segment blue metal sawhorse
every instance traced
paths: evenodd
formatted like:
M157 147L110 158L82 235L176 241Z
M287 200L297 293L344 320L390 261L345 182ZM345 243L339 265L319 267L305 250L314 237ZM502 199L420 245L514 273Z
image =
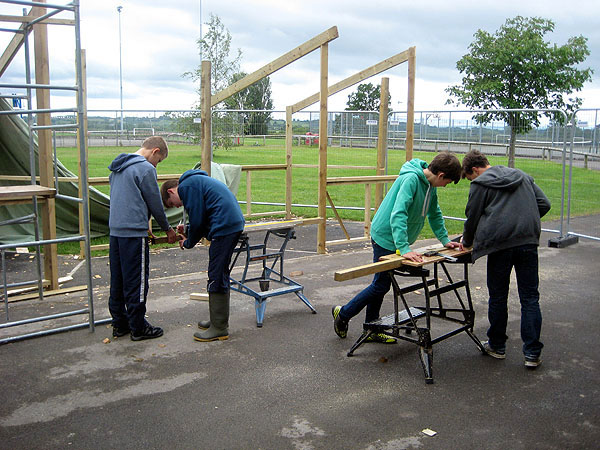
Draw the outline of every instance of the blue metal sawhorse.
M255 301L255 305L257 321L257 327L262 327L266 308L266 299L289 293L295 293L311 310L315 314L315 309L303 293L303 286L290 278L283 275L283 268L285 249L290 239L295 239L294 227L299 221L282 221L280 222L272 222L252 224L246 226L239 240L239 244L234 251L235 256L231 263L230 272L235 266L240 255L245 254L245 264L240 281L230 275L231 289L253 297ZM261 275L257 277L249 277L248 273L250 262L262 261L262 268ZM266 231L263 242L258 244L251 244L248 233ZM278 250L269 250L267 246L271 237L277 237L282 241ZM276 283L278 287L271 289L271 282ZM258 283L257 287L251 287L248 283ZM279 262L279 269L275 269Z

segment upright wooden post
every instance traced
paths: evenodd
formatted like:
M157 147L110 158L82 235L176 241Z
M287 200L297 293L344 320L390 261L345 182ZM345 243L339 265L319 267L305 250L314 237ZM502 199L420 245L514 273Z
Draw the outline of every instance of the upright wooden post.
M326 253L326 249L325 245L326 239L326 207L327 197L326 193L327 185L327 137L328 126L327 122L328 116L328 44L321 45L320 66L320 107L319 130L319 169L318 192L318 215L321 220L318 225L317 234L317 253L321 254Z
M377 175L384 175L387 151L388 120L389 108L389 77L383 77L381 81L380 98L379 124L378 129L377 167L376 172ZM383 199L383 184L378 182L375 186L375 207L377 210Z
M292 106L287 106L286 109L286 176L286 193L285 198L286 218L287 220L291 219L292 189L292 153L293 137L292 114Z
M202 150L201 161L201 167L210 177L211 173L212 152L211 149L212 138L211 131L211 61L202 61L201 64L201 146Z
M415 86L416 60L416 52L415 47L409 47L408 70L408 81L407 104L406 140L406 161L411 160L413 156L414 120L414 108Z
M83 185L82 180L83 177L89 178L88 165L82 166L80 143L82 140L85 144L84 153L88 156L87 135L88 126L87 121L87 94L86 71L86 52L83 48L80 53L81 57L82 74L81 75L82 83L83 103L82 107L83 113L83 128L84 140L79 139L79 127L77 131L78 133L77 145L78 149L78 194L79 198L83 198L82 185ZM87 233L85 229L85 222L83 214L83 204L79 203L79 231L81 236ZM85 241L80 241L80 257L85 258Z
M48 40L47 25L42 23L34 25L35 80L38 85L50 85L48 50ZM40 186L54 187L53 174L52 141L51 129L38 129L38 144L39 164ZM58 289L58 271L57 244L44 245L44 276L50 283L49 288L53 290ZM49 197L42 204L42 220L43 240L49 240L56 239L55 199ZM50 91L46 89L36 89L37 109L50 109ZM51 115L47 113L37 114L37 125L42 126L51 125ZM46 7L35 7L34 16L38 17L46 14ZM40 3L45 3L45 0L40 0Z

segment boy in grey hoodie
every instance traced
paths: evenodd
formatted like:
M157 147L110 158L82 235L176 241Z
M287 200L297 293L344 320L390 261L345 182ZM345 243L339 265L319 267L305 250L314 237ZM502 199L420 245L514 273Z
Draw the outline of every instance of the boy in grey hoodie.
M467 153L462 162L462 177L471 180L471 185L465 213L467 219L464 225L462 244L467 247L473 246L473 261L487 254L487 283L489 294L488 318L490 323L487 333L489 340L483 343L486 353L498 359L504 359L508 313L507 306L511 271L514 266L521 306L521 335L526 368L535 368L541 364L541 352L543 345L540 340L542 317L539 305L538 248L541 229L541 219L550 209L550 202L543 192L534 182L533 178L520 170L501 166L491 166L484 155L475 150Z
M156 165L168 157L168 146L161 136L153 136L146 139L139 150L131 154L122 153L115 158L109 166L110 172L110 210L109 221L110 237L109 256L111 279L110 287L109 308L112 317L113 337L119 337L129 334L133 341L156 338L163 335L163 330L159 327L153 327L145 319L149 269L149 219L153 215L162 230L167 232L168 243L176 242L176 234L167 219L163 206L157 182Z

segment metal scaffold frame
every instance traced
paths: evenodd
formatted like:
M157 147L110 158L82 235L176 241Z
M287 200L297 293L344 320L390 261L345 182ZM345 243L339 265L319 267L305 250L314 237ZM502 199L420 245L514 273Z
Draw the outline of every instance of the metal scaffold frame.
M41 0L37 2L14 0L0 0L1 3L30 7L29 13L23 10L23 16L0 16L1 22L21 22L17 29L0 28L1 32L13 32L15 36L0 59L0 77L22 45L25 57L25 84L10 84L0 83L0 88L21 89L27 93L19 96L26 100L26 110L12 110L0 111L2 115L26 115L29 134L29 152L31 183L27 185L0 186L0 204L32 203L32 214L0 223L0 227L14 223L33 223L35 240L0 245L0 253L2 269L2 290L6 312L5 317L6 322L0 324L1 329L84 314L88 315L88 322L57 327L0 339L0 344L76 329L88 327L93 333L95 324L104 323L108 320L94 322L94 314L90 238L89 201L87 161L85 83L85 53L81 50L79 0L75 0L65 5L48 4ZM10 322L9 315L8 287L37 284L39 299L44 301L44 278L42 274L42 261L40 248L44 248L45 274L51 289L58 288L56 243L79 241L84 246L85 264L87 271L87 304L85 308ZM73 129L77 131L80 162L79 175L79 197L60 195L58 179L52 169L52 163L57 159L54 148L54 158L50 158L51 144L51 131L58 129ZM72 86L51 85L49 79L47 25L66 25L74 27L76 84ZM28 282L8 283L6 269L5 250L19 247L36 247L37 280ZM78 203L80 218L80 234L76 236L56 238L55 199ZM50 109L50 94L51 90L64 90L76 92L76 108ZM65 125L53 125L50 113L70 111L76 114L76 123ZM34 39L35 82L32 82L29 38L33 31ZM36 178L34 132L37 133L39 156L39 185ZM58 13L72 13L73 19L52 18ZM41 206L43 237L40 239L40 215L38 206ZM32 103L32 92L36 90L36 108Z

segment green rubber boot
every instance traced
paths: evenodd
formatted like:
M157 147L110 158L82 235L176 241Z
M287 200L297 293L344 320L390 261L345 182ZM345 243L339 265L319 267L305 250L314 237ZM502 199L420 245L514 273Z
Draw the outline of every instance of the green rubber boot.
M210 320L208 324L209 326L206 331L194 333L194 340L201 342L208 342L218 340L227 340L229 336L228 331L228 326L230 299L230 292L228 291L225 293L209 293L209 306Z
M210 326L210 321L208 320L203 320L198 322L198 328L202 330L207 330Z

